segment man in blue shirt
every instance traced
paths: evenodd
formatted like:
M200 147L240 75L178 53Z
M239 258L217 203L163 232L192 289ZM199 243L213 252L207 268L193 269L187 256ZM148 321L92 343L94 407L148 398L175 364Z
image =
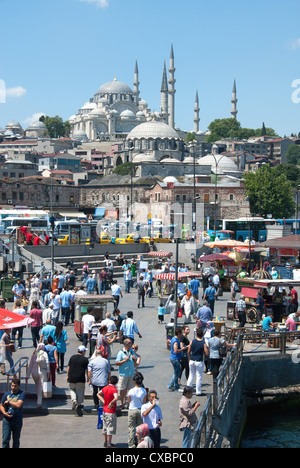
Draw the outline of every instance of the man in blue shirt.
M130 389L134 387L133 377L135 373L135 364L137 357L135 353L132 349L132 341L129 339L124 339L124 348L118 352L115 363L119 368L119 385L121 405L121 409L123 409L125 405L126 394Z
M25 399L25 392L21 391L20 386L20 380L13 377L11 385L11 390L3 395L0 405L0 410L3 415L3 438L2 436L3 443L2 448L9 448L10 439L12 434L13 440L13 448L20 448L20 439L21 431L23 423L23 406Z
M136 323L133 319L133 313L134 312L131 311L127 312L127 317L124 321L123 319L120 329L123 333L124 337L130 339L132 343L133 345L134 343L134 333L135 333L140 337L138 338L142 338L142 336L139 331L137 327Z
M211 282L210 282L208 287L205 289L204 296L204 300L206 300L212 312L212 314L214 314L214 310L215 300L217 293Z
M191 292L195 299L198 299L200 283L198 279L195 278L191 280L190 285Z
M273 323L273 313L268 313L268 314L264 319L262 325L263 331L273 331L277 324Z
M89 275L89 277L87 281L86 282L86 288L87 294L94 294L97 284L95 279L94 279L92 275Z
M69 324L71 310L72 302L72 293L68 290L70 289L67 285L62 293L61 291L60 298L61 310L62 316L62 320L64 320L66 326L67 325Z
M201 326L204 328L206 327L207 323L208 322L212 321L213 316L211 308L208 306L208 302L204 300L203 305L203 306L199 308L196 315L197 319L201 322Z

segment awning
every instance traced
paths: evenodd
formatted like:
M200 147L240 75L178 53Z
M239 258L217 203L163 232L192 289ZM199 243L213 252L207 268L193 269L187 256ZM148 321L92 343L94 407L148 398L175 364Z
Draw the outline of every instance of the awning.
M273 280L269 279L263 279L259 280L255 280L253 284L257 287L263 288L278 287L286 287L290 286L299 287L300 285L300 280L282 279Z
M258 288L251 288L243 287L241 290L241 295L245 296L245 298L252 298L256 299L257 297L257 291L258 293L260 289Z
M160 273L155 275L155 279L170 280L176 281L175 280L175 272L167 273ZM180 280L193 277L201 277L201 274L196 272L179 272L178 275L178 280Z
M5 309L0 309L0 330L17 328L22 327L24 327L30 325L34 320L26 316L21 315L7 310Z
M169 257L173 256L173 254L172 252L160 251L150 251L152 252L148 252L147 257Z

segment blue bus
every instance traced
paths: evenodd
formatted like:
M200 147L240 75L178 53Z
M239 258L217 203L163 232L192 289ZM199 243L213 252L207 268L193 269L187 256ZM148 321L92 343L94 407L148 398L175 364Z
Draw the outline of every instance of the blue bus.
M275 224L290 226L291 228L291 234L296 234L296 219L286 219L282 218L284 219L276 219L274 223ZM297 234L300 234L300 219L297 219Z
M259 217L243 217L245 218L216 220L216 235L222 240L228 238L234 237L234 239L242 242L246 240L246 238L253 239L257 242L262 242L266 240L267 236L267 225L276 224L277 220L271 219L266 219ZM214 219L209 219L208 225L207 232L213 239L215 235L214 224Z

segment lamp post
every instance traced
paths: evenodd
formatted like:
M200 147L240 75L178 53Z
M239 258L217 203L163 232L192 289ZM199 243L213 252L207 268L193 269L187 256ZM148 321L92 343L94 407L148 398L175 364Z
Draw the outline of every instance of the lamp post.
M214 237L216 237L216 218L217 200L217 183L218 171L218 167L221 161L225 156L226 155L221 156L217 162L217 160L216 156L213 152L211 155L214 159L215 163L215 169L216 167L215 174L215 191L214 210Z

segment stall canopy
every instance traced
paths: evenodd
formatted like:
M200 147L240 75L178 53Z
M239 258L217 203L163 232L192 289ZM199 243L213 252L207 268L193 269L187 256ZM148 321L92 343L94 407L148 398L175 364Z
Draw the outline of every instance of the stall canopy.
M286 248L287 249L291 249L300 250L300 235L293 235L289 236L278 238L271 239L261 243L258 245L261 247L271 248L282 249Z
M300 285L300 281L298 280L284 279L271 280L273 279L261 279L259 280L255 280L254 283L255 287L267 288L276 287L289 287L287 286L299 287Z
M28 317L9 311L5 309L0 309L0 330L16 328L23 327L30 325L34 320Z
M166 280L171 280L175 281L175 272L167 273L159 273L155 275L155 279ZM178 280L195 277L201 277L201 274L197 272L179 272L178 275Z
M200 261L204 263L225 262L233 262L234 260L228 256L227 256L223 254L210 254L212 255L208 255L200 257Z
M168 258L166 257L170 257L174 254L172 252L158 251L150 251L152 252L148 252L147 257L163 257Z

